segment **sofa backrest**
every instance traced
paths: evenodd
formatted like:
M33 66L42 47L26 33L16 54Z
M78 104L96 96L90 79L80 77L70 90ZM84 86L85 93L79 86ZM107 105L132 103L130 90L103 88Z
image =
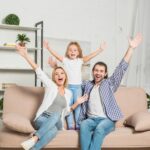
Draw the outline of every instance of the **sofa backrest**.
M126 87L119 87L116 93L115 92L115 97L120 108L124 116L121 120L119 120L116 124L117 127L123 126L123 123L126 118L135 113L141 111L145 111L147 108L147 100L145 92L142 88Z
M4 97L3 115L7 113L18 113L30 119L31 121L35 116L36 112L41 103L43 99L44 93L44 88L38 87L29 87L19 86L15 86L13 87L7 88L5 92Z
M43 99L44 93L44 88L36 87L32 87L14 86L16 87L11 87L6 89L4 96L4 103L3 114L14 112L12 113L18 113L23 115L31 120L35 117L35 114ZM130 115L134 113L139 111L143 111L147 109L147 101L145 91L140 88L135 88L119 87L119 88L115 94L116 99L119 106L124 115L124 118L117 122L116 126L123 126L123 121Z

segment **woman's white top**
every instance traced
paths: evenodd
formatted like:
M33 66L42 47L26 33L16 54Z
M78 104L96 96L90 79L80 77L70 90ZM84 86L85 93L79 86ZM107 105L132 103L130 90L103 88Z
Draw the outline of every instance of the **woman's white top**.
M74 85L82 84L82 73L81 69L82 69L83 60L80 58L74 59L70 59L66 57L64 57L63 60L64 67L68 77L68 83L71 84L76 84Z
M43 112L47 110L49 106L51 106L53 102L57 95L58 91L58 87L44 72L40 69L42 68L37 68L35 71L38 79L40 79L43 83L45 87L45 91L44 98L41 105L40 106L36 114L35 120L36 119L40 116ZM70 112L70 108L69 103L72 97L72 95L71 91L65 88L65 93L64 95L66 100L67 106L63 109L61 119L64 126L64 122L65 116L67 116ZM64 130L64 127L63 128Z

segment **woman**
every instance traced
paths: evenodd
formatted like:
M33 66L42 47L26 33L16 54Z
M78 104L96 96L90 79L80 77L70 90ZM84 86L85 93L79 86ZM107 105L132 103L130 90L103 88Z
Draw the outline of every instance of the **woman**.
M80 104L87 100L87 96L85 95L79 98L78 99L75 104L73 104L70 108L69 104L71 97L72 99L72 94L69 90L65 88L67 83L67 76L63 68L59 67L55 68L52 74L52 77L53 81L49 79L43 71L38 66L32 59L28 54L27 49L26 47L22 47L16 44L16 48L20 55L26 60L36 73L38 78L44 83L45 87L45 93L43 101L36 114L36 116L34 122L35 128L36 130L32 137L26 141L25 140L22 144L21 142L22 147L26 150L39 150L42 148L52 140L56 135L58 130L62 128L65 116L66 116L71 112Z

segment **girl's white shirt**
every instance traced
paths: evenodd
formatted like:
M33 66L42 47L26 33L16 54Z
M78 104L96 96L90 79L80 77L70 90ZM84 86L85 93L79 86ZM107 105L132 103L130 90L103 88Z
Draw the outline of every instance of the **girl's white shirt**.
M44 99L43 99L42 103L39 108L36 114L35 120L36 119L43 113L43 112L47 110L49 106L51 106L53 102L57 95L58 91L58 86L43 72L39 66L35 71L38 79L40 79L43 83L45 87ZM61 118L63 124L63 128L64 130L64 126L65 116L69 115L70 111L70 108L69 103L72 97L72 94L70 90L65 88L65 93L64 95L66 100L67 106L63 109L62 113Z
M63 60L64 67L66 72L68 76L68 83L71 84L77 85L82 84L82 70L81 72L82 68L83 60L82 58L78 58L74 59L73 60L66 57L64 57Z

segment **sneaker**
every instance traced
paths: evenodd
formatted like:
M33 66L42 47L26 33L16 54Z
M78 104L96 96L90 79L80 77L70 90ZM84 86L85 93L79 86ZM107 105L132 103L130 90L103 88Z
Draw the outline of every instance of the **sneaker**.
M29 139L21 143L21 146L26 150L30 150L30 148L31 148L37 143L32 139L33 138Z

